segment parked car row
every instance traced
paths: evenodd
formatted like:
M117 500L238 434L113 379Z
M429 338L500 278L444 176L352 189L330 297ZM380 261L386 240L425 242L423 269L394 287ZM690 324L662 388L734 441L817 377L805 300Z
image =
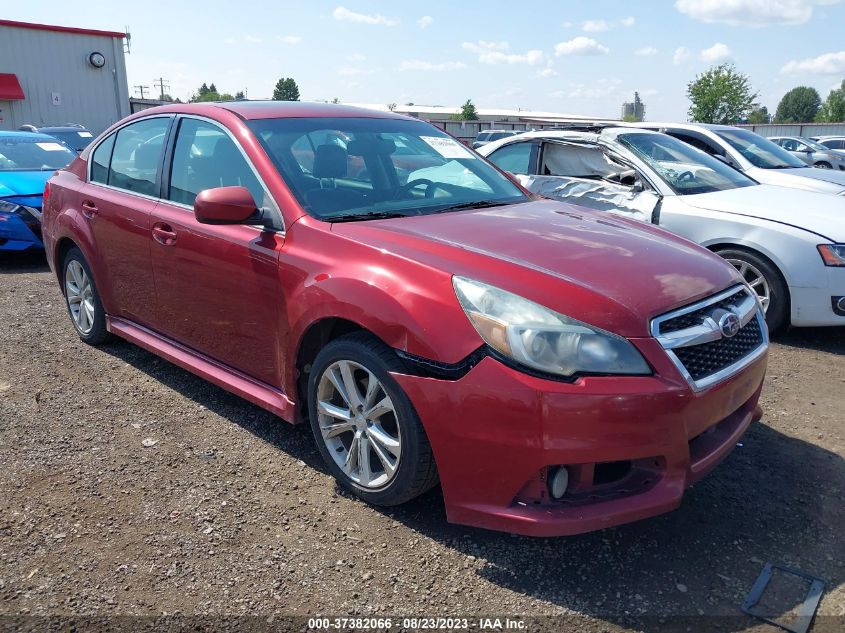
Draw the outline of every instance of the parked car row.
M816 170L788 166L787 160L767 145L781 149L748 131L724 127L659 124L661 133L650 131L651 124L637 127L605 127L589 132L532 132L489 144L478 150L501 168L514 174L530 191L583 206L626 215L662 226L708 248L728 259L757 293L772 331L788 325L801 326L845 325L845 197L818 193L818 183L829 183L802 175ZM792 188L760 183L766 180L777 182L783 177ZM833 193L843 193L837 186Z
M117 334L293 422L308 422L327 468L342 486L374 505L402 504L440 482L449 521L531 535L573 534L660 514L680 504L684 489L714 469L761 413L758 403L766 366L768 326L833 322L829 302L845 292L845 236L839 216L845 198L759 184L755 170L766 172L755 152L788 163L776 168L807 188L841 193L845 186L805 175L792 156L772 143L733 137L732 128L712 130L714 151L704 152L663 133L628 127L509 136L480 148L509 176L440 130L418 119L336 105L289 102L231 102L215 104L176 104L146 110L115 124L48 180L43 199L43 244L78 336L94 346Z

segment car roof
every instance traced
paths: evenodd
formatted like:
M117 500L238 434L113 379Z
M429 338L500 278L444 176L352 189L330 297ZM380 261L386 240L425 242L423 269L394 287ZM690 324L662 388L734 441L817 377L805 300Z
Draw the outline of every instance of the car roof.
M607 126L598 131L572 130L560 129L540 130L522 133L515 136L510 136L490 143L479 149L485 156L501 147L533 139L566 140L579 141L587 143L598 143L605 134L609 137L624 133L647 134L660 134L654 131L619 125L621 126Z
M142 110L139 114L144 115L163 113L205 114L209 115L222 109L233 113L245 120L252 120L282 118L371 118L394 119L414 119L414 118L390 112L380 111L345 105L316 102L266 101L227 101L223 102L207 102L180 104L170 104Z
M693 123L687 122L683 123L663 122L642 122L629 124L633 127L652 128L663 128L688 129L704 129L716 131L723 130L729 130L736 129L736 126L718 124L700 123Z
M44 132L48 133L53 132L77 132L88 131L87 129L81 126L45 126L43 127L39 127L37 128L39 132Z
M0 138L14 138L31 139L35 141L43 141L56 142L56 139L47 134L24 131L0 131Z

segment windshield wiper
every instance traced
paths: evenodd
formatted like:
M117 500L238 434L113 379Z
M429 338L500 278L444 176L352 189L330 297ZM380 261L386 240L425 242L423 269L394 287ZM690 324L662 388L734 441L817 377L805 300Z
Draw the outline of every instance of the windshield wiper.
M321 218L325 221L334 223L337 222L346 222L364 220L389 219L403 217L408 217L408 214L394 211L372 211L360 213L344 213L332 216Z
M514 203L509 201L495 200L481 200L475 201L461 203L437 209L434 213L442 213L467 209L477 209L494 207L499 206L505 206Z

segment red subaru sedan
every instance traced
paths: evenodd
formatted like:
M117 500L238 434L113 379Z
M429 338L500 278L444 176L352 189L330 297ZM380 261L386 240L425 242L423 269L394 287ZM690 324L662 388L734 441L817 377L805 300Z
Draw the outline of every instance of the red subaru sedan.
M374 505L398 505L441 483L449 521L531 535L566 535L661 514L679 505L685 488L715 467L759 414L758 402L766 364L768 333L756 297L731 266L704 249L652 226L532 196L486 161L430 124L411 118L335 105L266 102L172 105L143 111L114 125L47 183L42 234L77 334L93 346L116 334L294 423L309 422L325 465L340 484Z

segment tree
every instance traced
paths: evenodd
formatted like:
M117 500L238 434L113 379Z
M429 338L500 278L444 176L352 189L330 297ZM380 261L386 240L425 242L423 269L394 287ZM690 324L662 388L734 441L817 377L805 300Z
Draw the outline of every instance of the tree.
M469 98L461 107L461 112L453 116L453 120L472 121L479 120L476 107Z
M777 108L774 121L778 123L798 123L813 122L821 106L821 98L815 88L803 86L799 86L788 91L781 100Z
M766 124L770 122L770 116L767 107L758 104L754 104L751 111L748 116L747 122L750 124Z
M622 121L630 123L637 122L641 121L640 120L635 114L629 113L630 114L625 114L622 119Z
M725 63L712 68L700 75L688 84L687 94L691 104L688 114L690 119L695 122L726 124L733 124L745 119L751 110L754 102L758 95L751 88L749 78L736 70L732 64Z
M840 88L832 90L818 112L816 119L819 122L827 122L832 123L845 121L845 80L843 80Z
M237 91L234 97L235 100L244 100L246 99L244 91Z
M397 105L394 101L394 103L391 103L387 104L387 107L390 112L394 112L396 109Z
M300 101L300 94L298 86L293 78L280 78L276 84L273 94L273 100L290 101Z
M203 83L195 94L191 97L190 102L205 102L228 101L236 100L235 97L228 93L221 94L217 92L217 89L214 83L209 84Z

